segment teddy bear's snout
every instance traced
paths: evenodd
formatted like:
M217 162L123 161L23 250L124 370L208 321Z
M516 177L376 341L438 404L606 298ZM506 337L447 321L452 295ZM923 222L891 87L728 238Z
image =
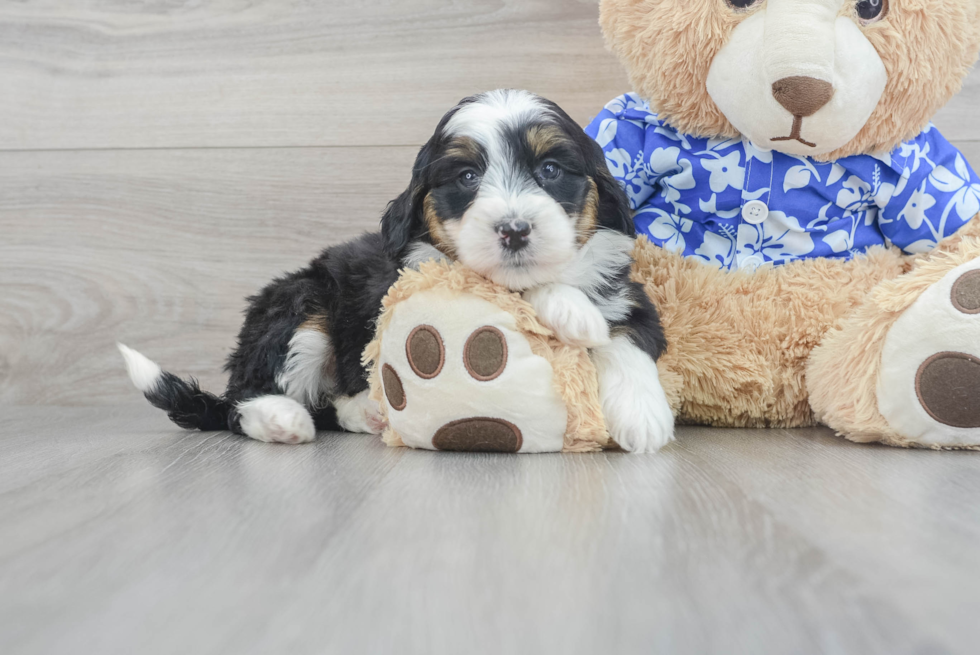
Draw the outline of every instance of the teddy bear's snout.
M816 78L805 76L793 76L781 79L772 84L772 93L777 102L781 105L795 117L800 118L805 118L813 115L828 103L834 95L834 89L831 83Z

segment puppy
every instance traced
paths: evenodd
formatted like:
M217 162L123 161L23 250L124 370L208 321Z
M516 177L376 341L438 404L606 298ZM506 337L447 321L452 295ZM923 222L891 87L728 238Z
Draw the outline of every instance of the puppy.
M626 196L609 173L600 147L556 104L524 91L500 90L465 98L444 116L415 160L410 186L389 204L381 220L381 231L323 251L308 267L274 281L251 299L237 347L228 360L229 386L221 398L199 389L196 383L165 372L147 358L120 344L132 381L153 405L166 411L174 422L187 429L229 430L261 441L291 443L310 442L319 428L378 434L385 428L376 403L368 398L367 372L361 364L361 353L372 338L382 298L401 270L435 258L456 259L489 279L521 294L563 342L589 348L598 371L601 400L610 434L625 451L654 452L673 438L673 418L659 380L656 361L667 347L657 313L641 287L629 279L634 230Z

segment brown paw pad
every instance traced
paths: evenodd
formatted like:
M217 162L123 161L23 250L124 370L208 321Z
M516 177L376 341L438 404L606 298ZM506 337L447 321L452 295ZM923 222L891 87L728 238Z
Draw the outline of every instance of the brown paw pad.
M980 314L980 270L971 270L964 274L953 284L951 296L951 301L954 307L959 311L966 314Z
M382 368L382 376L383 388L389 404L392 409L399 411L404 410L407 405L407 399L402 382L394 368L388 364L384 364Z
M502 419L488 418L468 418L450 422L442 426L433 437L432 444L436 449L447 451L490 452L500 452L513 453L519 451L523 443L521 431L513 424Z
M955 352L943 352L931 357L919 367L916 377L916 390L920 403L933 419L946 425L961 428L980 428L980 358L968 354Z
M413 329L406 342L406 353L409 365L418 376L424 379L433 379L441 372L445 362L445 349L442 337L434 327L427 325L421 325Z
M499 377L506 367L508 353L506 340L500 330L491 326L484 326L473 332L467 340L464 349L464 364L469 374L475 379L481 381L489 381Z

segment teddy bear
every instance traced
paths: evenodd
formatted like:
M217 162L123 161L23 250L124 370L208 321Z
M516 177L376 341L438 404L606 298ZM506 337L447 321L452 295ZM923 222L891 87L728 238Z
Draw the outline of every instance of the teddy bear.
M825 424L852 441L938 448L979 448L980 439L980 179L961 154L930 123L931 116L958 91L980 48L980 0L601 0L600 21L607 44L626 67L634 91L611 101L585 129L604 150L609 168L628 194L638 235L633 272L659 309L669 346L659 365L661 380L679 423L743 427L797 427Z
M565 344L537 320L532 306L519 295L493 283L458 263L436 259L405 270L384 297L375 337L364 350L363 361L369 373L370 397L378 402L385 427L382 438L389 445L435 450L514 453L585 452L616 447L605 426L599 395L597 372L585 348Z

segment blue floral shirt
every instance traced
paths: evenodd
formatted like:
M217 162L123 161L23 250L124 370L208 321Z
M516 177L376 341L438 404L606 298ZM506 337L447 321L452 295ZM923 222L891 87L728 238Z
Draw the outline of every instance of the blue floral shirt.
M627 191L637 229L654 243L721 268L752 270L765 263L781 264L800 258L830 257L848 259L874 245L894 244L910 254L929 250L980 212L980 179L953 146L932 126L888 154L852 156L828 163L758 148L744 138L696 138L679 132L659 119L646 102L629 93L610 102L585 130L603 147L610 170Z

